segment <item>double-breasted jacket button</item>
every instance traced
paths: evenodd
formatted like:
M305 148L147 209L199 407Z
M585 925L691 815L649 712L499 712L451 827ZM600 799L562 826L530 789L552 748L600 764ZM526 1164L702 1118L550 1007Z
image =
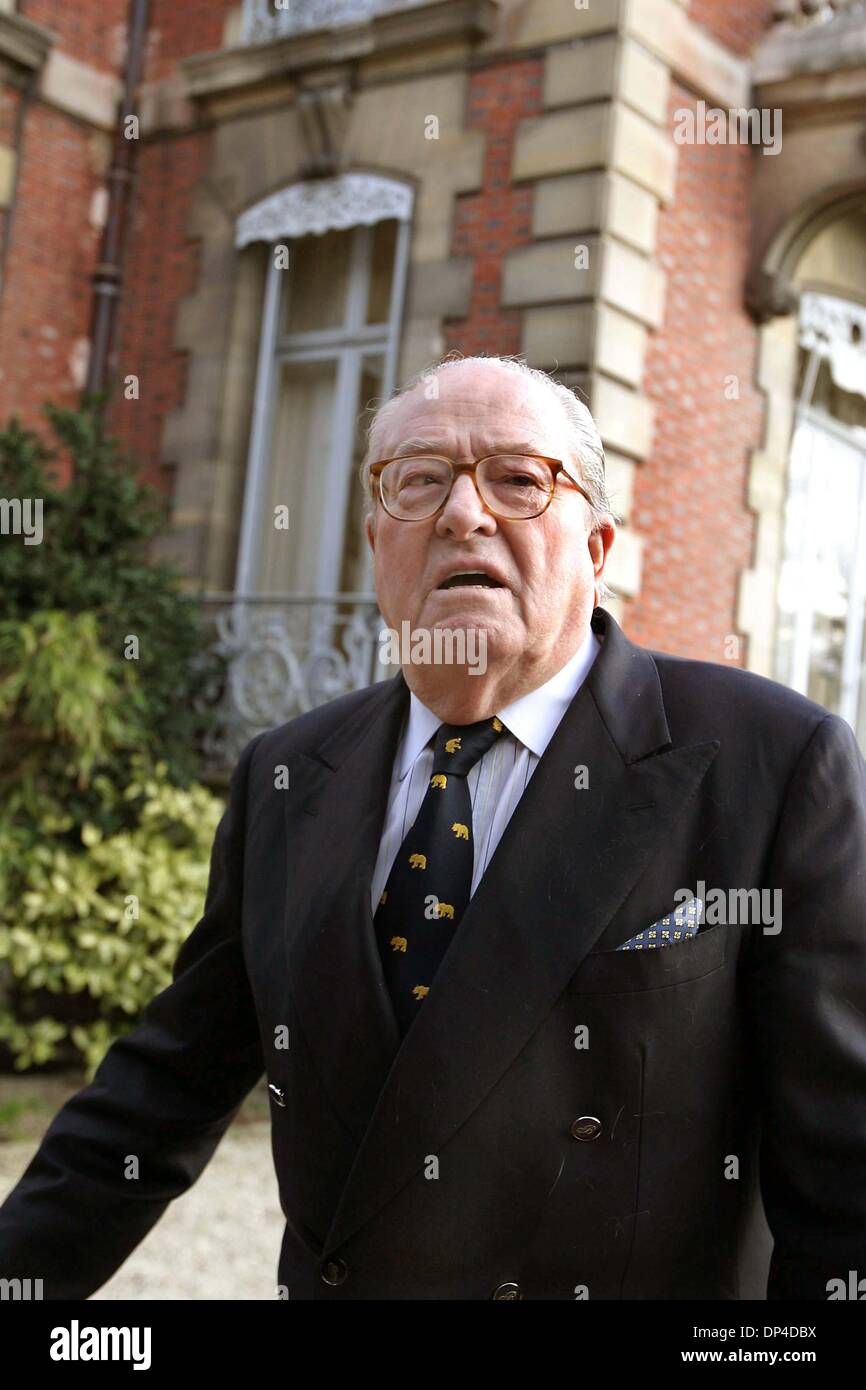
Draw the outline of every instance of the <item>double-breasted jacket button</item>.
M510 1301L521 1300L523 1296L519 1287L516 1283L510 1282L506 1282L499 1285L494 1291L492 1295L492 1300L503 1301Z
M281 1108L286 1108L286 1092L272 1083L269 1083L268 1090L273 1100Z
M602 1133L602 1123L596 1116L581 1116L572 1123L570 1129L571 1134L576 1140L587 1141L598 1139Z
M321 1268L321 1278L327 1285L336 1286L342 1284L348 1275L348 1268L344 1260L337 1258L325 1261Z

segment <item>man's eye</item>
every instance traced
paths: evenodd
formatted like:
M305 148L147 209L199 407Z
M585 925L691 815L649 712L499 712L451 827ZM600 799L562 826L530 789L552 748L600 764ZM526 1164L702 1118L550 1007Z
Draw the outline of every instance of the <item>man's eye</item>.
M403 477L400 482L400 490L410 487L433 484L437 483L439 480L428 473L412 473Z
M539 487L539 480L531 475L527 474L511 474L502 480L510 486L514 486L518 488L535 487Z

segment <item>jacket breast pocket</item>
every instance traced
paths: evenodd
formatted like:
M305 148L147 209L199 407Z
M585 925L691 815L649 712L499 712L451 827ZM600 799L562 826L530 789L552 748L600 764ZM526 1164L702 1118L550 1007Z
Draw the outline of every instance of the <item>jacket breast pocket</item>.
M673 945L642 950L608 950L589 952L574 978L574 987L579 993L608 994L656 990L700 979L724 966L729 939L730 926L723 924L701 930L690 940Z

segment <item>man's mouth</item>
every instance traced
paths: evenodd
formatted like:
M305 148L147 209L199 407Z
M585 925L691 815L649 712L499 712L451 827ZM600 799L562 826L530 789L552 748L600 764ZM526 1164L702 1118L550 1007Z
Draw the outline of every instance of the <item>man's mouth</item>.
M501 583L486 573L473 571L456 572L443 581L437 588L444 590L463 587L498 588L504 587Z

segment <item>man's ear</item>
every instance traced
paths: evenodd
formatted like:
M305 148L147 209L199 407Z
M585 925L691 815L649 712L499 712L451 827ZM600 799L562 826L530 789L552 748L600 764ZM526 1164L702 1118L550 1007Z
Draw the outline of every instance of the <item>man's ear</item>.
M375 552L375 530L372 515L368 514L365 519L364 528L371 551Z
M602 579L608 556L616 535L616 526L612 520L605 520L588 536L588 545L597 581Z

